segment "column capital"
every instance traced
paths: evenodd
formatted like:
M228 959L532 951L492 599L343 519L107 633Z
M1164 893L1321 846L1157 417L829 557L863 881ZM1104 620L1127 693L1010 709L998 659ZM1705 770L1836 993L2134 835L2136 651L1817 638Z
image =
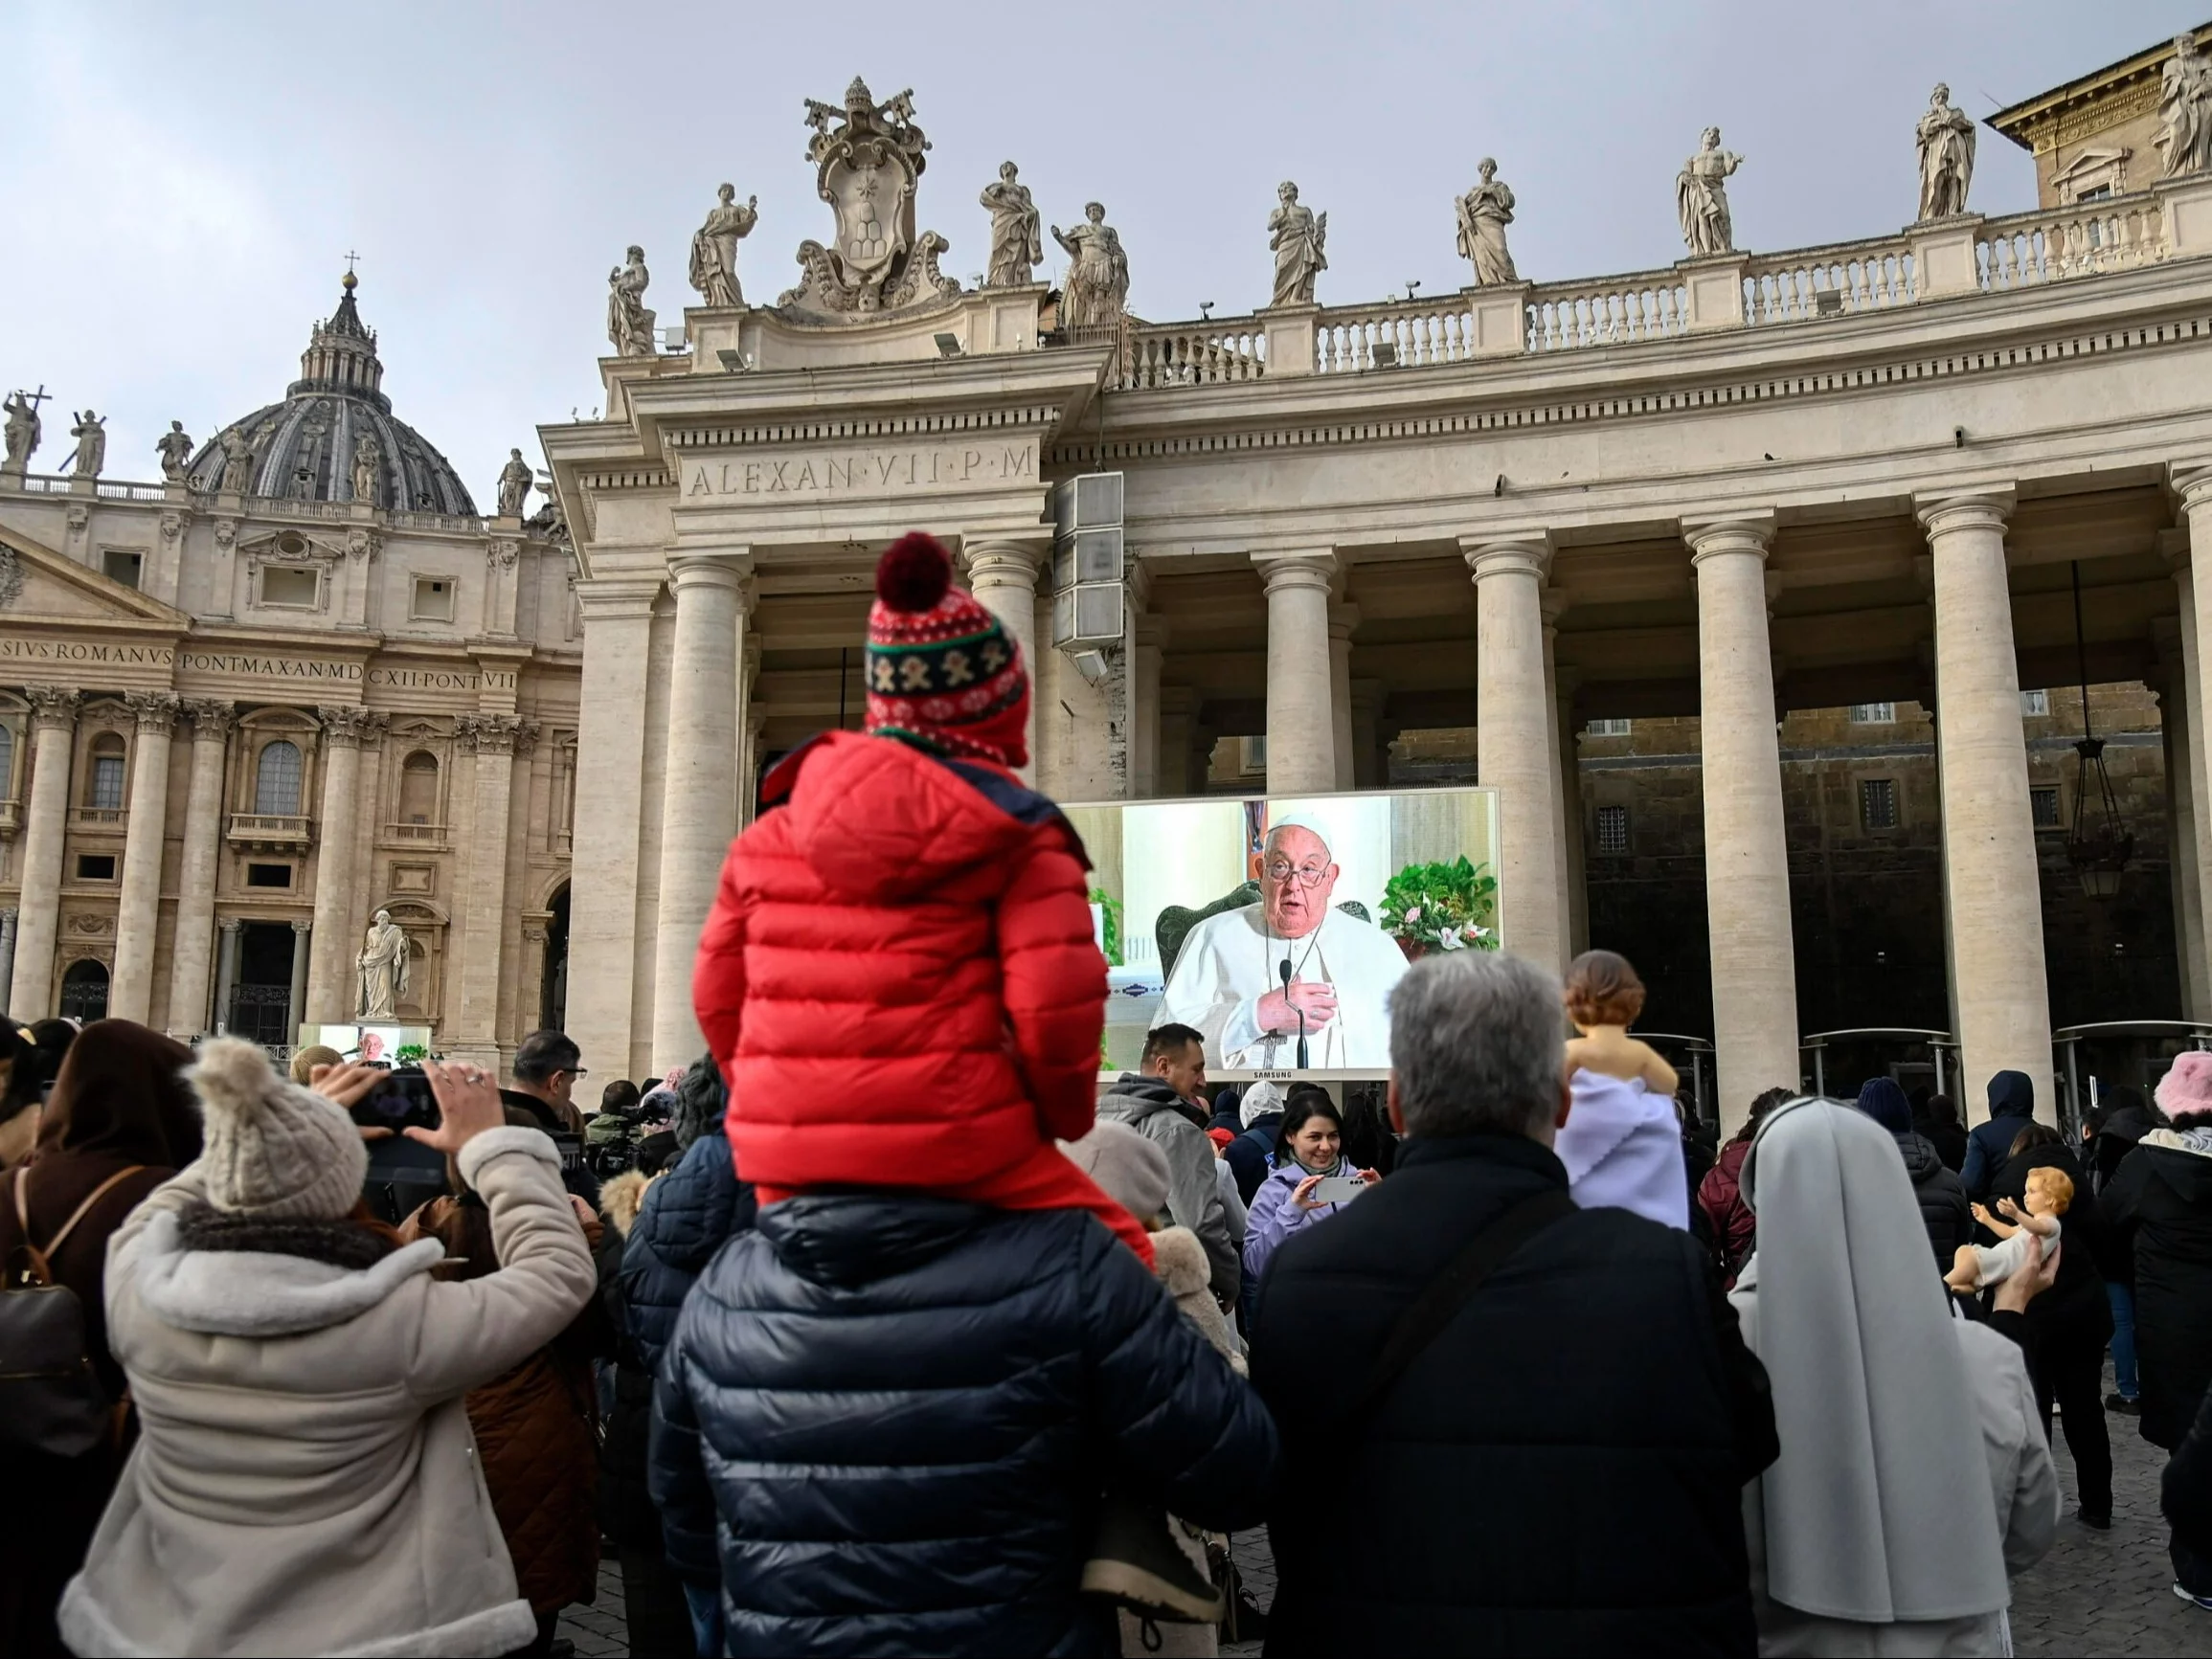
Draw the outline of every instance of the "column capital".
M218 919L217 925L220 931L227 934L236 934L241 927L241 919L237 917L224 917Z
M752 588L753 567L749 551L739 554L678 551L668 558L669 587L678 592L691 588L719 588L738 594L742 601L749 606Z
M385 715L355 706L318 706L317 713L323 723L326 742L334 748L356 748L381 734L387 723Z
M313 924L310 920L293 920L290 924L292 930L298 935L304 936L311 932Z
M1692 550L1693 567L1713 554L1750 554L1764 560L1771 550L1776 525L1774 513L1767 509L1682 519L1680 532Z
M1164 615L1153 612L1136 612L1134 616L1134 637L1136 645L1140 648L1163 649L1169 641L1172 630L1169 618Z
M1360 624L1361 615L1358 606L1348 603L1338 603L1330 605L1328 618L1328 631L1332 641L1349 639Z
M663 584L659 580L629 578L595 578L576 584L576 598L587 620L649 617Z
M1913 496L1914 511L1930 537L1959 529L1983 528L2003 532L2016 504L2016 492L2010 484L1955 492L1926 492Z
M523 722L512 716L494 713L463 715L456 718L454 725L457 747L480 754L506 755L513 753Z
M181 711L193 727L195 741L222 741L236 724L237 713L235 702L222 699L192 699L184 701Z
M2212 505L2212 457L2201 457L2183 461L2170 462L2168 468L2168 482L2185 512Z
M67 729L73 727L81 702L81 693L72 688L51 685L28 684L23 687L23 694L33 706L33 729Z
M977 586L1034 588L1047 557L1048 548L1046 543L992 539L962 543L959 564L972 590Z
M124 698L125 705L133 713L137 729L141 734L166 735L169 733L181 708L181 700L174 694L164 692L128 692Z
M1547 579L1553 552L1552 539L1548 531L1534 531L1522 534L1476 536L1463 535L1458 538L1462 555L1478 583L1489 578L1506 575L1530 575L1541 584Z
M1298 589L1315 589L1325 594L1331 591L1342 568L1340 560L1331 549L1307 551L1255 553L1250 555L1268 593Z

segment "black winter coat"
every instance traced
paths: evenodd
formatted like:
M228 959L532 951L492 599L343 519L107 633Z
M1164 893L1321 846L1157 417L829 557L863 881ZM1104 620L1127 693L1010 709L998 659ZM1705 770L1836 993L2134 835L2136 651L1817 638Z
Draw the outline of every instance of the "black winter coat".
M2150 1134L2120 1164L2097 1205L2105 1222L2133 1243L2137 1354L2141 1383L2140 1432L2152 1444L2172 1450L2188 1431L2212 1377L2212 1155L2163 1144L2164 1134Z
M718 1133L695 1140L677 1165L648 1186L615 1273L602 1277L601 1303L612 1316L619 1334L611 1406L600 1448L599 1520L604 1534L629 1548L657 1552L663 1547L660 1523L646 1481L654 1372L687 1293L714 1252L731 1234L753 1226L757 1208L751 1186L736 1179L727 1140Z
M1291 1446L1312 1448L1269 1517L1280 1585L1270 1617L1267 1654L1425 1653L1752 1653L1755 1643L1741 1501L1741 1486L1779 1454L1765 1370L1746 1346L1704 1254L1689 1236L1617 1208L1584 1210L1549 1223L1497 1270L1408 1369L1367 1423L1344 1422L1396 1318L1464 1244L1516 1201L1568 1178L1550 1150L1516 1135L1407 1139L1396 1171L1355 1204L1280 1246L1263 1283L1252 1344L1252 1377Z
M2191 1426L2166 1466L2161 1478L2161 1509L2178 1543L2202 1560L2212 1560L2212 1390L2208 1390Z
M1962 1182L1970 1200L1991 1203L1997 1194L1996 1179L2008 1161L2012 1143L2033 1120L2032 1095L2023 1103L2006 1102L2010 1110L1991 1117L1967 1132Z
M672 1565L689 1581L719 1574L728 1653L1092 1654L1116 1651L1113 1614L1077 1591L1109 1478L1205 1527L1242 1528L1258 1520L1276 1468L1277 1440L1266 1410L1130 1251L1092 1216L1072 1210L1006 1212L908 1192L807 1193L771 1205L716 1256L685 1306L657 1383L651 1481Z
M1284 1114L1280 1111L1264 1114L1244 1130L1222 1153L1223 1160L1230 1164L1242 1199L1248 1206L1269 1172L1277 1135Z
M2030 1337L2031 1370L2040 1367L2040 1352L2048 1345L2101 1346L2109 1341L2112 1329L2110 1307L2099 1264L2107 1253L2106 1232L2080 1160L2064 1145L2049 1144L2031 1148L2004 1163L1990 1186L1989 1209L2006 1198L2024 1207L2026 1177L2033 1169L2047 1167L2063 1170L2074 1183L2074 1198L2062 1222L2060 1267L2052 1288L2030 1302L2024 1315Z
M1894 1136L1913 1183L1915 1197L1940 1271L1950 1271L1958 1246L1973 1242L1973 1221L1970 1204L1958 1176L1945 1166L1935 1146L1923 1134L1910 1132Z

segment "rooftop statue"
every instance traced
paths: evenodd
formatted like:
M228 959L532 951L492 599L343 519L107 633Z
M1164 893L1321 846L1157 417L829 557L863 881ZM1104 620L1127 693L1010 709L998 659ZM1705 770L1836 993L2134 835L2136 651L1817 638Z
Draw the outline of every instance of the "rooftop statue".
M242 425L235 425L222 433L219 441L225 457L218 488L224 493L244 494L250 486L254 461L252 441Z
M1472 262L1476 286L1515 282L1518 279L1503 228L1513 221L1514 194L1504 183L1496 178L1497 162L1485 156L1478 165L1479 183L1456 200L1457 252Z
M734 186L725 182L717 190L718 202L692 238L688 280L709 307L737 307L745 304L736 272L738 242L753 231L757 220L757 196L750 196L744 207L734 205Z
M812 132L805 154L818 168L818 195L833 210L834 236L829 246L811 240L802 242L796 256L805 274L802 282L779 297L779 307L824 320L846 315L931 308L959 295L959 284L937 272L937 257L951 245L934 231L916 233L915 191L930 145L914 117L911 89L878 104L858 77L847 87L843 107L808 100L805 120Z
M1918 121L1916 134L1921 181L1918 218L1923 221L1965 213L1975 155L1975 123L1958 107L1950 103L1951 90L1945 82L1935 84L1929 108Z
M30 458L42 440L42 423L37 414L37 404L43 397L18 390L9 395L1 407L5 412L5 461L0 463L0 468L20 477L27 470Z
M1104 222L1104 205L1095 201L1085 205L1085 222L1064 233L1056 226L1050 227L1053 237L1071 257L1060 307L1060 324L1063 328L1118 325L1124 310L1129 283L1128 262L1117 232Z
M170 429L158 439L155 448L161 461L164 478L169 482L182 482L186 478L194 442L184 431L181 421L172 419Z
M510 458L500 473L497 487L497 512L500 517L519 518L528 493L534 482L532 470L523 459L519 448L510 448Z
M1275 260L1272 306L1313 303L1318 273L1327 268L1324 252L1327 219L1325 212L1318 215L1299 203L1298 186L1287 180L1278 186L1278 207L1269 214L1270 246Z
M650 280L642 246L632 245L627 249L625 262L610 271L607 315L608 335L618 356L653 356L656 352L654 334L655 312L641 303Z
M357 504L373 504L376 500L377 483L381 459L381 446L373 433L363 433L356 442L352 466L352 501Z
M80 478L96 478L103 468L106 437L103 418L87 409L77 415L77 424L71 428L71 436L78 440L72 475Z
M1743 157L1720 148L1720 129L1715 126L1704 129L1699 150L1687 161L1678 177L1678 213L1686 247L1694 258L1732 252L1732 220L1724 181L1741 166Z
M2162 151L2162 176L2168 178L2212 170L2212 63L2198 52L2193 35L2184 34L2174 41L2174 54L2163 69L2160 102L2161 132L2157 142Z
M1043 260L1040 217L1029 190L1019 183L1016 164L1008 160L1000 167L998 181L983 188L980 202L991 214L991 244L985 285L992 287L1023 286L1033 280L1033 268Z

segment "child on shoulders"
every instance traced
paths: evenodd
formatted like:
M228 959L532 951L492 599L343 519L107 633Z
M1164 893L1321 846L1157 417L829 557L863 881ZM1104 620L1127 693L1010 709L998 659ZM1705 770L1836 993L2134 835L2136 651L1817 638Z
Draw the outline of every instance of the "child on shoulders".
M1679 1079L1673 1067L1649 1045L1629 1036L1628 1029L1642 1010L1646 991L1633 967L1614 952L1591 951L1575 958L1565 980L1565 1008L1581 1034L1565 1044L1571 1107L1553 1149L1569 1171L1570 1195L1581 1207L1620 1207L1687 1231L1689 1189L1681 1138L1682 1121L1673 1097Z

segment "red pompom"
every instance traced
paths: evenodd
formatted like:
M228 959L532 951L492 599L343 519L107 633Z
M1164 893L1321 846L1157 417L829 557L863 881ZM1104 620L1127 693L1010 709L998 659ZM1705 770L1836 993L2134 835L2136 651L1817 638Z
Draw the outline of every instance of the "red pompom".
M913 614L930 611L943 598L951 584L950 559L940 542L925 532L911 531L897 539L880 559L874 583L878 600L893 611Z

